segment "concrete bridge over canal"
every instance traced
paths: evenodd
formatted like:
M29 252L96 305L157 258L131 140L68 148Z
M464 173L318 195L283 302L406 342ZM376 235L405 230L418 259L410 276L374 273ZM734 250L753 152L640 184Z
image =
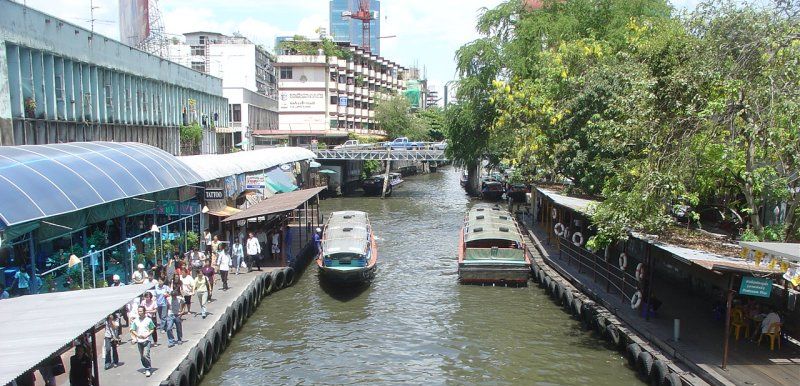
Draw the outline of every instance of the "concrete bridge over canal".
M438 161L447 161L443 150L433 149L404 150L366 149L332 149L320 150L313 150L318 160L364 160L395 161L425 161L429 162Z

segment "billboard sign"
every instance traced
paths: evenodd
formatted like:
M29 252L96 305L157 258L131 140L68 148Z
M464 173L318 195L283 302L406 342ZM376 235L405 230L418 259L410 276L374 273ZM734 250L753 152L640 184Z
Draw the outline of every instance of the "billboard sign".
M135 47L148 38L150 34L149 15L149 0L119 0L119 15L120 41L125 44L130 46Z
M264 174L259 174L255 175L248 175L246 178L245 188L249 190L252 189L254 190L259 189L263 189L266 187L265 176Z
M325 91L289 90L279 91L279 112L324 112L326 100L325 95Z

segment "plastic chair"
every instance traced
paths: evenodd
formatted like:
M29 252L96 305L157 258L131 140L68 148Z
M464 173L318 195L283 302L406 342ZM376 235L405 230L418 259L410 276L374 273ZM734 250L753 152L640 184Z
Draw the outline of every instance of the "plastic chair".
M750 328L749 330L750 325L744 319L742 311L737 309L732 311L732 318L731 325L733 328L733 333L737 341L740 339L740 333L742 328L746 329L745 330L745 337L748 337L750 334Z
M775 341L777 338L779 351L781 348L781 344L780 333L782 324L775 322L770 325L767 332L762 334L759 339L758 344L760 345L761 341L765 335L769 336L770 340L770 350L773 351Z

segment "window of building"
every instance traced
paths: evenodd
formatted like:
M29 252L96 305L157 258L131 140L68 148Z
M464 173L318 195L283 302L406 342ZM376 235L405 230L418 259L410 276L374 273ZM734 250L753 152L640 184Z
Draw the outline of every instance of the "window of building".
M203 35L200 35L198 38L201 45L207 44L207 37Z
M331 95L330 98L330 104L334 105L338 104L338 95Z
M338 78L337 73L333 72L331 72L330 75L330 81L335 82L336 82Z
M280 70L280 79L292 79L293 76L291 67L281 67Z
M205 72L205 62L193 61L191 63L191 68L194 70L202 72Z
M191 50L191 55L196 56L205 56L205 47L203 46L190 46Z
M338 83L345 83L346 81L346 76L345 74L341 74L338 79Z
M349 107L354 107L354 100L350 98L348 98L347 105Z
M347 80L347 85L354 85L354 78L352 77L348 77Z
M231 122L241 122L241 104L231 104L230 107Z

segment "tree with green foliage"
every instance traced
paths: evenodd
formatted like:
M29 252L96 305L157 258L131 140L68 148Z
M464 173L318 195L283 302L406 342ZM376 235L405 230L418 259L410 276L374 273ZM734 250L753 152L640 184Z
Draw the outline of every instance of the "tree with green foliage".
M413 117L410 110L411 108L410 104L406 98L402 96L394 96L387 99L380 100L376 103L375 110L375 119L377 128L384 131L389 139L407 135L413 124Z

